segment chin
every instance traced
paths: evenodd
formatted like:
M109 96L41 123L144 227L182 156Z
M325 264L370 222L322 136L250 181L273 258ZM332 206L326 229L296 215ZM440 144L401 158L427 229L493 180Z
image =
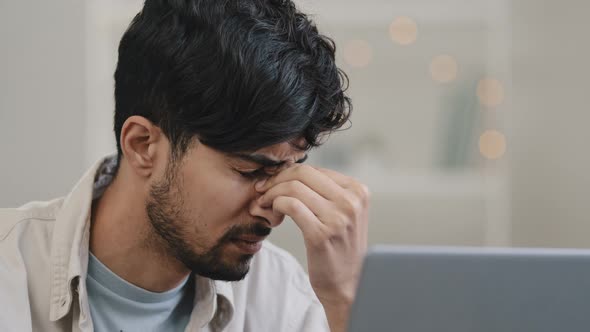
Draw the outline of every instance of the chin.
M198 274L205 277L215 280L228 281L239 281L244 279L249 271L250 266L247 263L245 266L237 267L236 266L232 267L215 270L207 271Z
M228 281L239 281L244 279L249 271L250 267L250 263L253 255L245 255L241 255L232 257L225 257L221 260L210 262L209 264L203 265L191 266L191 270L196 274L201 276L215 280Z

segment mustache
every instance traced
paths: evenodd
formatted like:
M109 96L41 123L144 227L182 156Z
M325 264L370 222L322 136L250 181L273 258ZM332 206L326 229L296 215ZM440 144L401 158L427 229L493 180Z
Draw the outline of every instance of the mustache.
M253 235L262 237L267 236L271 233L272 229L264 224L267 224L264 222L257 222L252 224L242 225L236 225L231 227L226 233L224 237L227 240L245 235Z

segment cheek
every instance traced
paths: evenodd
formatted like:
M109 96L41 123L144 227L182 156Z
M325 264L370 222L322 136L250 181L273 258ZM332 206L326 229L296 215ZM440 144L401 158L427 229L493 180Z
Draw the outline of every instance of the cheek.
M252 183L229 177L219 177L215 178L205 179L201 178L197 179L193 179L193 182L186 181L185 184L192 183L190 186L185 187L184 203L186 212L198 231L210 234L214 234L216 238L221 236L233 225L245 223L249 221L249 205L253 198L252 191Z

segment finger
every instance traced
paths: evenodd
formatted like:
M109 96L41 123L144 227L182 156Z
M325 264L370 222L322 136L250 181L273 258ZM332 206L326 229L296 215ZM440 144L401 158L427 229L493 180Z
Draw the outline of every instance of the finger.
M312 166L316 169L329 177L335 182L339 185L344 188L348 188L350 185L354 180L350 177L330 169L319 167Z
M258 183L256 186L256 191L263 192L280 183L289 181L298 180L317 193L326 199L332 201L338 201L344 194L344 189L328 176L308 165L296 165L282 171L275 176L270 178L263 183Z
M279 196L274 200L272 205L273 211L287 215L293 220L301 231L305 241L313 244L317 243L321 240L325 225L323 225L315 215L302 202L295 198L284 196Z
M366 252L367 247L369 226L368 211L366 217L365 222L361 223L358 227L358 236L357 240L361 249Z
M319 167L315 167L321 172L329 176L337 183L344 188L351 191L363 204L368 206L369 202L370 194L368 187L355 179L332 170ZM357 229L357 240L362 249L366 250L368 234L368 224L369 220L368 211L365 211L366 215L360 219L361 222L356 225Z
M359 182L355 179L330 169L323 168L319 167L314 167L319 171L325 174L334 180L338 184L344 188L348 189L352 191L359 197L362 199L368 199L369 195L370 195L369 190L367 186Z
M258 203L264 208L272 206L272 202L278 197L283 196L292 197L297 199L310 209L314 215L318 217L321 222L334 208L334 204L329 201L298 180L292 180L294 181L282 182L272 187L258 199Z
M327 176L328 176L335 182L346 190L348 192L353 194L347 196L352 199L358 200L363 204L367 202L369 197L369 190L367 186L361 183L355 179L330 169L323 168L319 167L313 167Z

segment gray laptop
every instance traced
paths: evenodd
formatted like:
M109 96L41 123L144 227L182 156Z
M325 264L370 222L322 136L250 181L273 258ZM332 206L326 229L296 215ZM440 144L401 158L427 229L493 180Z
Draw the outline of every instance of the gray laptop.
M590 332L590 250L447 247L410 247L378 246L370 249L366 257L349 325L349 332L387 331L402 332Z

